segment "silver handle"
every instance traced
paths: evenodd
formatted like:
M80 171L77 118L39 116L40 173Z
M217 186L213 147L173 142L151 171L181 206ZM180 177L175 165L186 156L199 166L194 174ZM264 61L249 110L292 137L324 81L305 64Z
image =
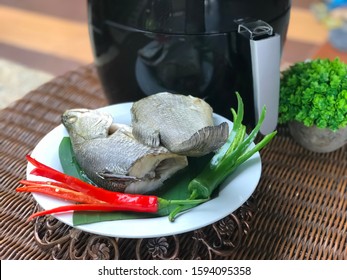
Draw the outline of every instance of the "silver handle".
M280 82L280 62L281 58L280 37L278 34L273 34L273 30L271 26L261 20L253 22L240 24L238 30L241 34L249 38L250 42L251 59L252 69L255 118L257 122L264 105L267 109L266 117L260 130L261 134L267 134L275 130L277 125L278 119L279 96Z

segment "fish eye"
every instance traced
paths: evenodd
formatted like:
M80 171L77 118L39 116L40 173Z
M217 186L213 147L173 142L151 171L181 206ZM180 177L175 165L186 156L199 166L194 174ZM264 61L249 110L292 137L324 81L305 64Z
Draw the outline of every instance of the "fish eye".
M77 116L73 115L70 116L69 115L67 119L66 117L66 121L70 124L72 124L76 122L77 120Z

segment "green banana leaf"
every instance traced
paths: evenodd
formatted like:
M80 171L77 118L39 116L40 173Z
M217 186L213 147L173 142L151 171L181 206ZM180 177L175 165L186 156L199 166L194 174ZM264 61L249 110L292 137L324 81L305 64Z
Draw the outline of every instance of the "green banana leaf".
M188 158L189 163L187 167L177 173L165 182L163 186L153 194L157 196L168 200L181 199L188 199L189 195L187 187L190 181L200 173L213 156L212 154L206 156L197 158ZM162 209L156 213L115 212L74 212L73 217L73 225L79 225L104 221L146 218L150 218L162 216L167 216L176 206L175 206ZM61 142L59 148L59 157L64 173L81 179L82 180L92 183L88 177L86 176L77 163L75 157L69 137L64 137ZM187 206L185 209L191 208L193 206Z

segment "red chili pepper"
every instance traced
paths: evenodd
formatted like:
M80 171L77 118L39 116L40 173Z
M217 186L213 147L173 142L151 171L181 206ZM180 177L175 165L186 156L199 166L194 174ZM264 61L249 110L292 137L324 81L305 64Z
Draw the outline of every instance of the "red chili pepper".
M131 205L130 204L128 208L126 204L119 205L121 206L116 205L106 204L91 204L87 203L89 204L75 204L62 206L51 209L45 210L38 212L35 213L30 216L29 219L30 220L36 217L45 215L52 214L64 213L74 211L103 211L107 212L114 211L131 211L133 210ZM145 211L150 213L152 211ZM151 208L154 210L155 208L156 207ZM157 211L153 211L154 213Z
M167 204L165 199L162 199L155 196L147 195L127 194L115 192L109 192L113 197L110 201L106 201L100 200L94 197L87 194L69 189L64 187L67 184L56 182L45 182L25 180L22 180L19 182L27 186L18 187L15 191L22 192L32 192L41 193L49 195L60 198L63 198L71 201L85 203L98 204L102 206L106 204L111 205L114 207L122 207L127 209L127 211L142 212L157 212L159 209L159 201L161 201L161 205L163 206ZM97 187L90 185L95 188Z
M66 188L60 187L54 184L51 184L51 182L42 182L42 184L36 183L31 183L30 181L26 181L27 185L20 187L15 190L18 192L31 192L51 195L65 200L77 202L82 203L94 203L105 204L105 202L101 201L83 193L74 191ZM23 183L25 182L20 182Z
M85 204L76 204L59 207L53 209L42 211L32 215L30 218L42 215L72 211L125 211L142 212L155 213L162 209L167 208L172 205L187 205L194 206L206 201L208 199L188 200L168 200L151 195L127 194L105 190L87 183L79 179L60 172L39 162L28 155L27 160L35 166L31 174L45 177L59 182L48 182L21 180L20 182L27 186L16 189L19 191L40 192L57 197L71 200L77 202L82 202ZM57 188L60 191L56 192ZM91 202L85 203L89 200Z
M24 185L28 185L41 186L45 184L46 185L54 186L62 188L67 189L74 191L68 184L62 182L54 181L48 181L42 182L44 181L26 180L20 180L19 183Z
M140 200L138 195L129 194L110 191L94 186L83 181L77 178L67 175L41 163L28 155L26 157L29 162L33 164L37 168L34 168L30 174L44 177L55 180L59 182L64 183L71 189L80 192L84 193L102 201L113 204L114 203L127 203L130 201L135 204L135 202ZM146 196L143 198L141 198L141 203L146 204L145 200L152 198L150 196Z

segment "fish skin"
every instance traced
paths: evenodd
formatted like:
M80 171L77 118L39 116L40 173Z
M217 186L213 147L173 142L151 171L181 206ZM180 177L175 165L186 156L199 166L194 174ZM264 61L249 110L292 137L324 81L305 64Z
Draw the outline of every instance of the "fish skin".
M211 106L202 99L191 96L162 92L144 98L134 103L131 109L133 131L134 137L144 144L155 147L162 145L172 152L188 156L202 156L214 151L221 147L227 140L229 133L229 125L225 122L218 125L214 125L213 120L213 111Z
M62 116L62 122L69 134L76 159L82 169L90 179L100 187L110 190L131 193L144 193L155 190L161 186L164 180L189 164L186 157L171 153L165 148L161 146L157 147L152 147L142 144L135 139L132 134L132 128L126 125L114 123L111 115L94 110L80 109L72 109L66 111Z

